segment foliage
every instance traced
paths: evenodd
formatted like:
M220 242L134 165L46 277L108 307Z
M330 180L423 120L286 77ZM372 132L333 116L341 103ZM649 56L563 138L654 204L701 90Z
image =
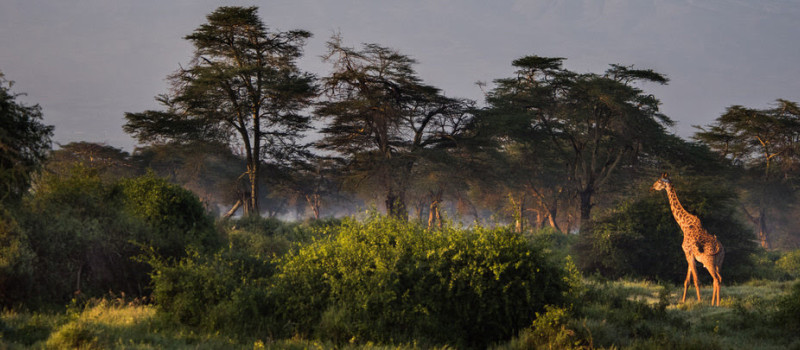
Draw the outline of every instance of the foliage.
M39 298L43 302L62 302L71 298L74 291L96 296L111 289L131 293L140 293L146 274L138 272L142 267L130 261L129 257L138 254L138 249L127 242L142 233L143 227L125 215L122 206L123 200L119 186L102 182L96 171L75 165L67 174L46 174L36 183L36 191L26 199L20 215L21 225L27 229L29 244L36 257L34 268L35 280L30 291L32 300Z
M507 343L496 347L495 350L506 349L566 349L591 348L589 347L580 345L584 342L577 337L577 333L571 329L569 323L571 315L567 309L554 307L547 305L545 314L538 314L531 327L524 330L516 337Z
M797 330L800 326L800 282L795 282L787 294L783 295L778 299L776 312L773 316L773 321L782 328L789 330Z
M29 187L32 173L40 167L51 147L52 126L43 125L41 109L39 105L28 106L16 100L21 94L12 93L11 88L14 82L6 80L5 76L0 71L0 202L15 201L19 199Z
M774 263L780 271L795 279L800 278L800 250L794 250L784 254Z
M658 192L631 200L625 201L598 222L591 233L581 238L576 247L578 264L584 272L596 272L610 278L631 277L680 282L685 279L687 264L681 245L683 238L680 229L674 219L664 193ZM752 255L755 251L751 233L737 219L735 194L720 182L709 183L710 178L675 178L679 198L686 209L700 218L704 227L711 234L717 235L725 248L725 257L721 272L725 282L743 281L752 277ZM702 265L698 264L698 274L702 280L708 277L702 269Z
M192 326L209 331L220 330L233 335L254 334L269 332L267 320L272 311L269 309L268 282L274 268L268 257L259 257L232 249L225 249L215 254L200 254L194 253L175 264L168 264L162 261L154 260L149 261L154 271L152 275L153 297L162 316L170 322Z
M503 229L459 229L427 230L419 225L386 218L373 218L362 223L350 220L331 231L330 238L317 241L282 259L275 279L276 302L283 310L277 310L287 323L295 326L294 332L314 334L322 338L388 341L411 340L433 343L460 344L464 346L485 346L497 340L507 338L532 321L533 316L548 304L557 305L564 302L570 286L568 275L542 252L533 248L520 236Z
M316 222L298 226L281 226L266 219L247 218L226 223L230 245L214 254L192 254L177 263L152 260L154 295L157 306L167 320L208 330L220 330L243 337L266 333L281 336L303 334L341 345L351 341L412 341L427 344L460 344L464 346L484 346L496 340L507 338L532 321L533 316L546 305L564 303L576 284L575 271L562 268L540 249L532 246L522 237L504 230L446 228L442 231L429 231L418 225L387 218L372 218L362 223L347 219L340 225ZM303 242L297 250L284 255L288 242Z
M97 172L100 177L107 182L114 181L120 178L137 176L143 173L141 169L129 153L118 148L103 144L81 141L83 142L72 142L65 145L60 145L59 149L52 151L45 165L46 171L61 174L67 174L77 165Z
M286 254L295 242L307 241L312 238L314 227L323 227L331 223L314 221L301 225L281 222L275 219L258 217L253 215L237 219L222 220L217 225L226 232L228 244L217 252L194 252L179 261L170 261L152 258L149 262L153 269L152 279L154 300L158 309L167 320L207 330L222 330L237 336L284 332L273 316L276 307L273 303L269 284L276 268L274 258Z
M183 255L186 249L196 249L215 248L221 242L214 228L213 220L208 215L196 195L189 191L155 176L151 173L137 178L122 180L121 189L124 200L125 211L134 218L142 221L148 228L145 235L136 238L138 242L155 248L159 255L165 257L178 257Z
M14 305L23 301L28 297L27 293L30 289L33 281L33 268L35 256L28 243L27 234L14 218L11 212L0 204L0 306Z
M16 288L8 289L9 293L19 289L25 292L23 301L30 306L62 303L76 296L80 299L102 295L109 291L124 292L130 295L144 295L147 291L149 279L147 266L132 259L142 253L141 246L149 247L166 258L184 256L186 245L203 249L216 246L218 239L211 220L205 213L197 198L189 192L150 175L126 180L107 182L100 177L97 170L76 165L68 171L43 175L37 182L33 193L25 199L22 207L17 211L18 229L9 229L11 239L2 249L17 249L17 255L8 255L9 259L16 258L15 272L26 272L21 275L8 275L8 278L22 278ZM3 300L3 305L7 305L14 300ZM28 248L31 254L23 254Z

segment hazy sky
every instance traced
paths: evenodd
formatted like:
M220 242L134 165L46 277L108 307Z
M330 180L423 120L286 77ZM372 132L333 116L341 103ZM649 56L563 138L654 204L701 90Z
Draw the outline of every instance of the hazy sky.
M511 60L527 55L566 57L565 67L574 71L602 73L612 62L657 70L672 79L668 86L646 85L644 89L662 100L662 111L678 123L672 131L685 138L694 134L693 125L710 123L732 104L761 108L770 106L777 97L800 102L800 0L517 0L473 1L439 0L420 1L396 0L379 1L289 0L281 1L119 0L0 0L0 71L16 82L13 91L27 93L24 102L41 104L46 123L55 125L55 141L62 144L74 141L102 142L131 151L136 143L122 131L123 113L159 108L152 97L167 90L166 76L191 59L192 47L183 37L205 22L205 16L221 5L259 6L261 17L269 27L280 30L303 29L313 32L300 68L323 76L329 68L319 59L331 34L340 31L346 44L375 43L394 48L419 60L417 70L425 82L443 89L448 96L471 98L482 102L482 92L474 83L512 76Z

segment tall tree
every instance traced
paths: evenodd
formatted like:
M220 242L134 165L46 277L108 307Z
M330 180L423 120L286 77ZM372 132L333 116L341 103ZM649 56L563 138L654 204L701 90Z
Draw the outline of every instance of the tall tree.
M135 134L141 142L156 142L166 140L182 140L211 139L229 144L234 149L243 149L250 189L250 194L246 204L248 212L259 214L259 188L260 168L264 162L281 162L298 152L304 152L305 148L298 144L298 140L309 127L309 118L300 113L308 106L316 93L315 78L310 74L302 72L296 65L296 60L302 56L302 49L310 33L302 30L272 31L258 17L256 7L221 7L206 17L208 21L186 37L195 46L194 57L187 68L182 68L169 78L173 87L171 95L158 97L168 111L147 111L140 113L126 113L125 131Z
M42 113L39 105L26 105L16 100L21 94L11 92L13 82L6 79L0 71L0 185L0 202L19 199L30 185L31 174L40 167L51 147L51 139L53 132L53 126L49 126L42 123Z
M774 108L760 109L747 108L742 106L731 106L712 124L704 128L699 126L694 138L706 144L719 155L745 170L741 188L745 188L742 209L746 215L756 228L762 247L769 249L773 231L779 223L777 217L794 203L797 185L800 185L800 109L796 103L778 99Z
M490 106L486 112L484 124L499 132L496 136L504 143L522 143L531 148L550 151L549 160L557 166L543 166L552 175L561 174L573 196L577 196L581 230L588 228L595 196L625 163L632 164L637 153L647 146L647 141L666 135L663 125L671 125L671 121L658 110L659 100L636 86L643 82L667 83L667 77L651 70L641 70L614 64L603 74L578 74L562 68L563 58L527 56L516 60L512 64L517 70L515 77L496 80L496 87L486 96ZM545 183L530 183L535 188L549 188ZM559 195L559 190L547 197Z
M324 87L327 97L316 110L316 114L327 122L321 131L324 136L318 144L319 149L336 151L347 159L351 178L372 180L382 190L387 213L394 216L407 218L406 192L412 179L413 168L429 149L453 146L457 138L466 128L470 119L470 101L445 97L438 88L423 83L414 70L415 60L394 50L375 44L366 44L359 50L343 46L339 37L335 36L328 44L329 51L325 58L333 64L333 73L324 79Z

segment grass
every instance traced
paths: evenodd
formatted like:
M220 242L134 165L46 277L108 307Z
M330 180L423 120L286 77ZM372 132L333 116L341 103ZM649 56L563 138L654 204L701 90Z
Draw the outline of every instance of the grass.
M756 281L734 286L723 286L721 307L710 306L711 287L701 288L703 300L698 302L694 294L684 303L679 303L683 290L682 286L666 285L640 281L621 280L612 282L589 281L587 289L565 316L558 308L541 317L545 322L535 321L531 328L525 330L517 337L506 344L499 345L498 349L572 348L579 349L701 349L800 349L800 337L795 330L784 327L774 321L775 304L795 282Z
M496 345L497 349L569 348L586 349L800 349L800 335L775 323L771 316L777 300L783 296L795 282L753 281L741 285L723 286L721 307L710 307L711 287L702 288L703 301L698 302L694 296L685 303L679 303L683 287L640 281L621 280L609 282L588 281L584 293L571 308L551 308L517 337L507 342ZM184 326L167 323L160 318L153 306L137 302L126 302L120 299L103 299L89 302L85 306L68 308L66 312L55 314L5 311L0 316L0 349L163 349L330 349L418 349L416 344L393 344L355 343L334 345L325 341L298 338L284 339L235 339L222 334L199 333Z
M47 349L160 349L166 348L179 349L185 348L200 349L227 349L235 345L231 340L217 334L197 334L186 328L165 324L158 318L154 306L133 302L125 302L119 299L92 300L82 308L70 308L65 313L53 314L29 313L9 311L3 312L1 320L4 330L0 339L0 349L20 349L24 348Z

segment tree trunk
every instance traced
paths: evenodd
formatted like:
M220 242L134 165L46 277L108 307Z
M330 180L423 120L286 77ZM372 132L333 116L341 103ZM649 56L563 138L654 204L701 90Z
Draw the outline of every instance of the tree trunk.
M542 210L536 209L531 210L536 214L536 217L534 225L535 229L538 230L542 229L544 226L545 221L547 220L546 215L542 215Z
M556 220L558 210L557 207L556 208L552 208L548 210L548 213L547 218L551 227L555 230L557 231L561 231L561 230Z
M404 220L408 221L408 215L406 206L404 192L396 192L392 190L389 190L386 196L385 204L387 213L387 215Z
M78 269L77 274L76 282L75 293L76 295L81 293L81 276L84 264L81 264Z
M768 241L768 232L766 214L762 208L759 215L757 224L758 228L758 234L761 246L765 249L770 249L770 245Z
M743 205L741 205L741 208L749 220L756 228L759 241L761 246L765 249L769 249L768 232L766 213L766 211L763 207L758 209L758 216L753 216L747 208Z
M515 232L522 233L524 229L524 224L525 202L526 198L525 193L521 193L519 199L515 199L513 194L509 194L509 199L513 207L513 215L515 222Z
M224 214L222 218L225 219L230 218L239 208L242 204L242 200L240 198L233 206L229 211Z
M305 197L314 214L314 219L319 219L320 213L321 202L320 195L316 193L308 195L305 195Z
M248 167L248 176L250 183L250 199L248 207L251 213L255 215L260 215L259 205L258 200L258 164L250 164Z
M443 191L440 189L436 191L430 191L431 199L428 222L428 228L433 227L433 224L436 223L437 227L441 228L442 224L440 212L440 204Z
M581 233L588 233L591 228L591 211L593 206L592 202L592 198L594 190L590 186L579 192L580 205L579 203L580 216L579 220Z
M421 223L425 222L424 221L423 217L424 213L425 201L421 199L414 202L414 211L416 219Z

